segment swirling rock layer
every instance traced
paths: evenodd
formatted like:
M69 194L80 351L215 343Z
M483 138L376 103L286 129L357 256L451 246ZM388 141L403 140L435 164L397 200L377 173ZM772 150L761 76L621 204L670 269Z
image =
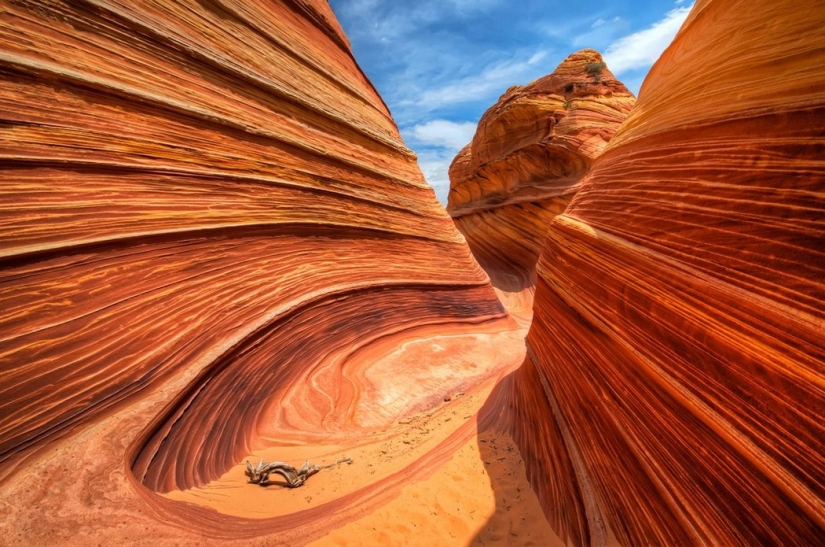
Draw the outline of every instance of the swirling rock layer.
M353 61L347 41L325 2L296 0L272 2L34 1L5 2L0 17L0 201L0 310L0 479L3 490L5 536L24 544L57 542L63 534L110 543L139 535L163 542L269 536L269 543L313 536L396 491L413 471L450 456L448 448L472 435L469 427L411 455L393 476L372 476L338 498L270 519L227 515L159 495L209 485L253 456L276 447L319 446L314 454L323 459L370 441L403 416L431 408L445 396L494 379L500 371L473 347L524 350L488 280L422 176L381 99ZM196 502L209 506L220 494Z
M563 211L579 187L581 180L629 112L635 101L633 95L611 74L599 53L593 50L583 50L566 58L553 73L522 87L513 86L482 117L472 142L459 153L450 167L451 186L448 209L482 267L487 271L496 287L506 292L518 292L534 285L534 269L551 219Z
M825 361L823 322L825 318L825 158L822 153L825 118L825 13L818 2L758 2L700 0L643 85L637 106L600 156L566 211L553 220L539 263L534 318L528 338L528 360L512 379L514 433L527 457L528 472L557 534L575 543L642 545L817 545L825 541Z

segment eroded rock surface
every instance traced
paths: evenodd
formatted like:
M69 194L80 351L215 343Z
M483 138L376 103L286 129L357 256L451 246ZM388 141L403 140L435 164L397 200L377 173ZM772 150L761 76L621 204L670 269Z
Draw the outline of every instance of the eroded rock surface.
M822 152L825 117L825 12L819 2L729 1L699 0L673 43L652 68L633 111L596 161L565 213L553 218L539 263L534 320L528 338L528 361L512 379L513 424L533 482L555 531L575 544L672 545L817 545L825 541L825 337L825 157Z
M571 93L569 113L539 128L523 117L520 91L511 91L517 139L490 121L477 167L488 173L450 197L456 219L527 205L558 213L577 187L582 187L565 214L553 217L537 272L536 313L526 364L493 389L501 374L525 360L522 329L506 313L450 218L433 197L380 98L353 61L346 39L325 2L300 0L272 2L13 1L0 11L0 200L0 321L0 532L5 544L292 544L311 541L366 514L379 516L354 529L363 534L398 514L389 501L418 479L420 500L459 500L467 459L484 480L512 454L471 442L478 428L507 424L521 447L527 470L558 540L576 544L821 544L824 535L823 324L825 289L822 129L825 118L823 12L816 3L701 0L643 88L641 103L594 164L630 98L586 69L579 82L614 91L612 104ZM300 488L277 490L246 484L245 459L329 464L346 455L354 465L323 471ZM481 261L529 270L538 248L478 251ZM541 152L546 135L565 142L559 156ZM509 504L530 489L506 482ZM430 516L429 506L405 502L417 512L420 524ZM543 213L513 234L530 231L551 216ZM394 538L416 533L394 522ZM513 524L505 519L498 528L511 540ZM437 516L446 528L457 520L443 511Z
M258 454L273 459L312 457L321 464L370 441L400 418L440 404L445 394L466 391L499 373L485 355L490 346L519 348L518 336L495 342L514 329L484 274L422 176L381 99L354 62L346 39L325 1L4 2L0 23L0 202L0 471L4 540L28 545L91 541L112 544L141 537L162 543L265 537L268 543L308 540L395 492L415 467L451 453L436 443L415 453L390 477L357 471L363 482L320 503L290 502L277 518L274 498L238 517L221 513L221 492L183 503L161 495L208 486ZM473 433L467 427L451 439L460 443Z
M449 172L451 183L448 210L479 261L507 302L508 294L526 292L520 307L529 310L535 278L534 270L550 220L563 211L579 187L581 180L629 112L635 101L634 97L611 73L599 53L593 50L583 50L567 57L553 73L524 86L513 86L483 115L473 140L455 158Z

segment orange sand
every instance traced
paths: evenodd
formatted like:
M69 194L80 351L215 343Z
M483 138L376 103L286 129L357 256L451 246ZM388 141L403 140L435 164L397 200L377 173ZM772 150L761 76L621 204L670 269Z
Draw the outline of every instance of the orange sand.
M398 497L382 507L310 544L315 547L347 546L406 545L412 546L457 545L559 546L564 544L553 532L543 515L537 499L526 480L523 462L517 448L508 435L486 430L470 439L442 466L431 477L405 486Z
M377 483L382 484L361 517L315 541L310 545L562 545L549 526L526 479L522 458L508 434L489 429L479 432L476 419L478 412L490 394L494 381L490 381L473 393L457 396L428 411L401 418L393 428L359 446L345 450L333 445L281 446L250 455L254 464L258 458L284 460L299 466L307 458L313 463L326 464L342 457L351 457L354 463L323 470L296 490L275 484L264 488L245 483L244 466L238 465L218 480L205 487L167 493L167 498L209 506L222 513L253 518L268 518L318 506Z
M328 430L328 442L305 438L288 427L265 433L269 446L248 456L253 465L260 459L285 461L299 468L304 460L323 466L348 456L354 462L323 470L296 490L275 483L264 488L246 483L244 463L239 463L217 480L203 487L171 491L165 498L206 506L224 514L256 519L284 516L338 502L343 496L354 495L360 514L321 537L307 537L313 546L438 545L466 545L559 546L564 544L552 530L527 480L521 454L509 434L488 425L479 432L479 415L498 381L521 365L524 355L523 340L530 322L532 290L496 291L514 322L507 328L490 333L460 334L441 336L418 328L409 341L396 339L370 346L369 354L355 357L372 362L354 381L371 386L358 392L375 395L356 400L347 415L349 423L361 427L362 439L354 444L351 435L341 437ZM438 402L421 409L422 395L431 393L439 385ZM398 392L397 374L409 375L401 397L392 396ZM486 364L476 371L475 361L495 364L492 377ZM281 411L273 414L282 425L291 422ZM366 501L358 499L358 492L370 491ZM409 371L421 369L420 379ZM281 408L290 406L285 399Z

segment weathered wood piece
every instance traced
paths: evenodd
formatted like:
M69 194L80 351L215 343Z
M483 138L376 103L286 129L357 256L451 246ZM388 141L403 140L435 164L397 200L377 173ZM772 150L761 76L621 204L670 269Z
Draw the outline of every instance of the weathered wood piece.
M269 477L272 472L281 475L287 481L287 485L291 488L296 488L302 486L307 479L321 470L339 465L341 463L352 463L352 458L342 458L331 464L324 466L315 465L305 461L302 467L298 469L284 462L277 462L277 461L266 463L261 459L255 468L249 461L246 462L247 468L246 474L248 478L248 483L264 486L269 485Z

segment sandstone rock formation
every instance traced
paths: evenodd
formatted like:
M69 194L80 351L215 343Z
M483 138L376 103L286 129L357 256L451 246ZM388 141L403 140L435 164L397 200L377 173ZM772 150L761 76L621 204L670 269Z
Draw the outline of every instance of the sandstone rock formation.
M253 508L219 506L222 494L175 500L230 474L244 489L244 459L334 461L342 452L359 450L402 416L425 409L498 373L485 355L493 346L518 348L518 340L500 337L513 328L487 279L420 172L381 99L353 60L347 41L325 1L316 0L177 2L126 1L42 2L19 0L4 4L0 22L0 202L0 474L4 542L56 544L66 540L112 544L143 536L159 543L266 537L268 542L308 539L393 493L413 471L450 452L437 443L406 451L391 476L368 475L351 489L310 501L278 503L271 495ZM467 426L449 439L453 444L472 433Z
M522 87L512 87L482 116L473 140L455 158L449 172L451 183L448 210L468 242L476 258L489 274L495 286L503 292L518 292L534 286L534 269L551 219L563 211L579 187L582 178L630 111L635 101L634 97L610 72L599 53L593 50L582 50L567 57L553 73ZM531 299L521 303L529 309Z
M430 507L480 493L495 468L519 466L511 448L477 429L505 423L517 440L539 499L556 534L570 544L681 545L820 545L825 537L824 221L825 15L816 2L699 0L684 28L651 73L636 109L593 163L632 101L588 51L572 58L579 68L570 92L548 80L545 95L512 90L500 112L485 117L478 155L461 155L453 171L468 173L451 197L451 210L487 268L528 285L540 224L549 222L548 238L537 267L536 313L525 358L522 329L507 314L449 215L438 205L380 98L357 66L328 4L320 0L12 1L0 11L0 367L0 538L11 545L117 544L296 544L354 524L357 537L397 514L437 520ZM296 490L247 485L245 460L327 464L346 457L354 464L324 471ZM526 494L514 480L499 486L511 502ZM424 503L399 502L397 496L422 476L413 495ZM502 247L483 247L496 230L507 235ZM517 208L536 211L534 221L512 220ZM541 124L526 114L538 107L553 114ZM406 537L417 531L397 526L388 537Z
M511 380L512 424L545 511L558 534L574 544L673 545L821 545L825 540L825 235L825 157L822 152L825 117L825 11L818 1L799 2L699 0L675 39L647 76L634 110L595 163L565 213L554 218L537 267L538 283L526 364Z

